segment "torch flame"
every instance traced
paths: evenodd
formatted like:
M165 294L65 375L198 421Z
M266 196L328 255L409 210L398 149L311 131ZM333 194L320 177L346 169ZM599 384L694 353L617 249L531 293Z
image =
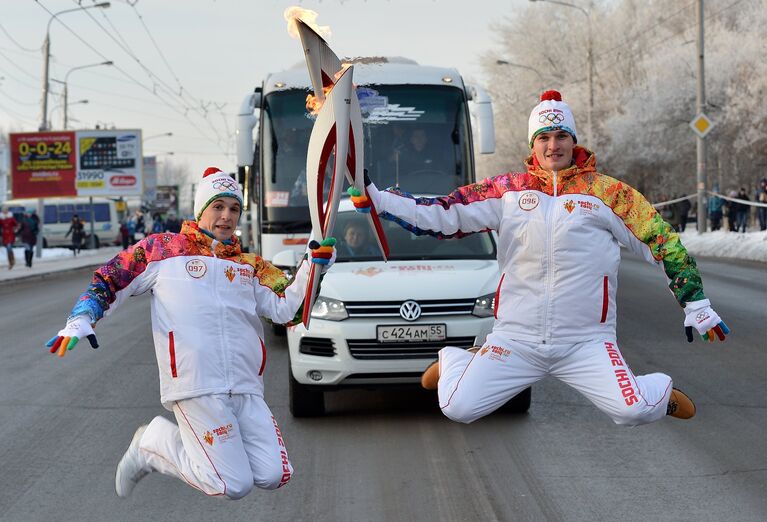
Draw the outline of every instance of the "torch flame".
M314 94L308 94L306 98L306 108L310 115L316 116L319 112L323 105L323 101L319 100ZM343 63L341 69L334 76L334 80L337 81L346 69L352 65L351 63ZM324 98L327 98L328 94L335 85L330 85L323 88Z
M310 115L316 116L319 112L323 105L323 101L320 101L316 96L312 94L308 94L306 98L306 108ZM328 94L332 89L333 85L323 87L323 92L326 99Z
M318 13L314 11L302 8L298 6L292 6L285 9L283 15L287 23L287 30L291 37L298 39L299 37L298 31L296 27L296 18L300 19L314 30L325 39L329 38L331 35L331 31L329 26L319 26L316 21Z

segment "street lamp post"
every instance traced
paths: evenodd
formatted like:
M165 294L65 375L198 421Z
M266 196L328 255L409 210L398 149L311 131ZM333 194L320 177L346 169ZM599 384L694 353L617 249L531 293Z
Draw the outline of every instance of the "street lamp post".
M68 106L70 105L68 102L68 79L70 74L77 70L94 67L103 66L109 66L113 65L113 61L105 61L103 62L73 67L66 74L63 82L63 129L66 130L68 125ZM96 249L95 236L95 212L93 204L93 197L89 195L90 221L89 249ZM88 103L88 100L83 100L74 103ZM59 80L51 79L54 81L59 82Z
M63 10L53 14L47 23L45 39L43 45L43 60L44 64L43 77L42 119L39 130L44 131L49 130L48 111L49 77L50 47L50 30L51 24L59 15L71 12L94 8L106 8L110 7L110 2L101 2L87 6L79 6L75 8ZM38 216L40 216L40 227L35 252L36 257L41 258L44 235L44 202L43 198L38 198Z
M157 138L162 137L168 137L173 136L173 132L166 132L164 133L158 134L142 138L142 141L148 141L148 140Z
M52 116L55 111L60 108L62 109L62 129L66 129L67 119L67 115L66 108L73 105L82 104L87 104L91 102L87 99L82 99L73 102L69 102L65 105L62 100L62 104L53 107L50 112ZM57 82L59 81L51 78L51 81Z
M110 66L114 64L111 60L98 63L85 65L71 68L66 74L63 82L63 129L66 130L68 125L68 78L71 73L77 70L101 66ZM58 81L57 79L52 81Z
M110 2L102 2L87 6L82 6L57 12L51 16L47 24L46 30L46 34L43 46L43 59L44 63L43 78L42 113L42 120L40 128L41 131L50 130L48 119L48 105L49 83L50 42L50 30L51 24L59 15L71 12L94 8L106 8L110 7Z
M532 2L546 2L576 9L583 13L587 19L588 38L587 51L587 64L588 98L589 98L587 116L587 139L588 147L593 150L595 146L593 139L592 114L593 112L593 72L594 66L592 25L590 11L577 5L557 0L528 0Z
M537 75L541 82L541 91L545 90L545 81L541 73L536 69L530 66L510 62L506 60L499 59L495 61L497 65L504 65L512 67L524 68L533 71Z

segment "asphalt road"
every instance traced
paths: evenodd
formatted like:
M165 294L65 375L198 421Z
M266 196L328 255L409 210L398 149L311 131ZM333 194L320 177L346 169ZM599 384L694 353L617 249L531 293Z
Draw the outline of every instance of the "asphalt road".
M619 297L619 345L636 374L664 370L697 402L698 416L689 422L670 418L635 429L615 426L576 392L551 379L534 386L532 407L528 415L495 414L468 426L454 423L440 415L434 395L419 391L391 393L359 391L339 392L328 400L329 413L325 418L293 420L287 408L287 352L283 338L269 338L269 360L266 370L266 398L281 426L296 473L289 485L275 492L257 490L237 502L208 498L175 479L154 473L141 482L128 500L116 498L113 488L114 469L137 426L166 411L159 405L157 372L150 337L148 296L134 298L99 326L100 350L81 345L62 359L49 355L42 345L60 328L76 296L84 289L90 274L83 270L39 280L0 284L0 520L26 521L197 520L425 521L436 520L679 520L704 521L767 520L767 412L765 408L767 269L766 265L699 260L709 298L734 331L725 345L685 342L682 324L683 316L665 286L663 276L650 266L628 257L622 266Z

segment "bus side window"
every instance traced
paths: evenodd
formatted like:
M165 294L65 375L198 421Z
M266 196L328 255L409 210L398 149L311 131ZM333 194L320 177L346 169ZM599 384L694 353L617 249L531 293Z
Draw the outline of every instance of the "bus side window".
M58 222L58 209L56 205L44 205L44 224L52 224Z
M58 214L59 223L69 223L71 220L74 213L74 205L70 204L61 204L58 208Z
M94 208L95 222L107 222L111 221L109 207L109 203L95 203ZM90 213L87 214L90 216Z

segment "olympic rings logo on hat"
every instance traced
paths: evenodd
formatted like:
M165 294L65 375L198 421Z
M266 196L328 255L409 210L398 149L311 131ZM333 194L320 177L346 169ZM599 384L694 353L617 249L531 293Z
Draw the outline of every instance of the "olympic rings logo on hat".
M553 113L549 113L543 114L539 116L539 122L541 123L558 124L564 122L564 115L557 113Z
M220 179L213 182L212 185L214 189L219 190L235 191L238 189L237 185L234 180L228 179Z

